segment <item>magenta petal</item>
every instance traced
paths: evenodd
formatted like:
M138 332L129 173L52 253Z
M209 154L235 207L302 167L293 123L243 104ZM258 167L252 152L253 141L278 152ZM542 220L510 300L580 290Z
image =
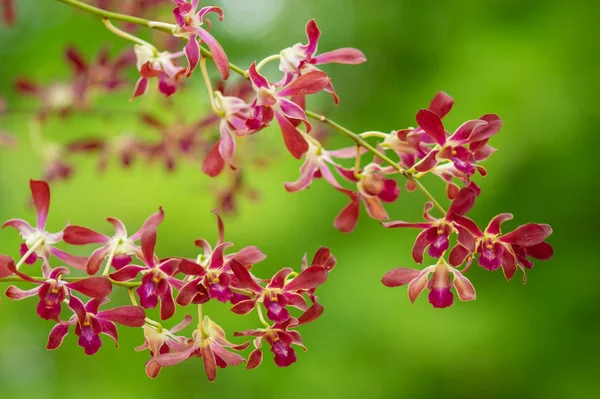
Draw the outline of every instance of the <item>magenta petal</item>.
M307 56L312 57L316 53L319 39L320 37L320 31L314 19L311 19L307 24L305 29L307 38L309 43L305 46L305 51Z
M260 249L255 246L249 246L243 248L234 255L234 259L236 259L240 264L245 265L253 265L262 261L268 257L260 251Z
M259 293L263 291L263 288L259 285L256 282L252 277L246 268L238 261L235 258L231 260L230 265L231 269L243 287L249 289L255 293Z
M553 249L551 245L545 242L536 245L530 246L526 248L527 255L539 260L548 260L552 258L553 254Z
M158 211L149 216L142 225L139 230L130 237L130 241L136 241L141 238L144 233L147 232L152 231L157 229L164 219L165 214L162 208L163 207L159 207Z
M252 311L255 307L255 301L253 300L246 300L239 302L229 310L233 311L232 312L237 314L242 315L246 314Z
M446 93L440 90L435 96L431 102L428 109L434 112L441 118L442 118L448 114L452 108L454 104L453 98Z
M376 220L383 220L390 219L383 205L378 197L364 196L359 197L362 199L365 205L368 215L372 218Z
M165 367L173 366L186 360L190 357L197 348L194 346L188 349L176 352L160 355L154 358L154 359L160 366Z
M0 278L2 278L10 276L14 274L14 270L16 270L16 266L13 259L10 257L6 255L0 255Z
M396 268L387 272L381 280L384 285L390 287L394 287L404 285L409 283L417 277L421 272L418 270L406 268Z
M223 119L220 124L220 129L219 152L224 161L230 165L234 165L232 159L234 155L236 147L236 142L234 137L228 126L227 122Z
M37 219L37 225L38 229L43 230L45 229L49 208L50 200L50 189L47 183L43 181L30 180L30 187L34 203L36 209Z
M384 182L384 187L382 191L377 195L382 201L390 203L395 202L398 197L400 193L400 189L395 179L385 179Z
M452 266L457 267L463 264L465 260L469 255L471 253L468 249L458 243L451 251L449 257L448 261Z
M26 259L25 257L24 263L28 265L32 265L36 263L38 258L38 257L35 251L34 250ZM20 246L19 252L22 258L28 251L29 253L29 248L26 243L21 243Z
M413 246L412 253L413 258L416 262L420 264L423 262L424 252L427 247L431 242L437 238L437 227L430 227L420 233L417 237L415 242Z
M417 112L416 120L419 126L432 138L440 145L443 146L446 144L446 135L444 127L442 122L439 116L434 112L426 109L422 109Z
M185 46L184 49L185 54L188 61L188 67L185 73L186 76L190 76L191 74L198 64L200 57L200 52L199 45L196 39L196 35L190 35L188 42Z
M69 324L61 322L54 326L49 334L47 346L46 348L49 350L54 350L61 346L62 342L63 342L64 338L68 333Z
M330 84L330 80L326 73L319 71L313 71L300 76L276 94L281 97L300 96L315 94L325 89Z
M167 292L160 296L161 300L160 314L161 320L166 320L170 318L174 315L176 310L175 303L173 298L173 294L172 287L168 286Z
M287 182L283 184L287 192L295 192L303 190L309 187L312 182L315 174L319 168L318 162L313 162L309 156L305 162L300 169L300 175L298 179L294 182Z
M467 142L475 129L482 126L487 124L487 122L482 120L470 120L465 122L451 135L449 139L454 143L459 144L463 144Z
M322 284L327 280L328 274L324 268L320 266L311 266L306 269L302 272L284 287L284 291L288 291L305 290L313 289Z
M284 142L288 150L295 158L300 159L303 154L307 152L309 147L307 142L302 135L292 123L284 116L280 112L275 112L276 117L284 138Z
M202 276L206 274L206 272L204 268L196 263L188 260L186 259L182 259L180 263L178 268L180 272L187 275L196 276Z
M356 226L358 220L360 208L360 201L358 196L354 193L345 189L350 197L351 201L340 213L334 220L334 226L339 230L344 233L349 233L353 231Z
M106 245L99 248L93 252L87 262L86 267L87 272L89 275L93 275L97 273L105 259L110 253L110 248Z
M530 246L539 244L552 234L552 228L546 224L539 224L532 223L520 226L512 232L499 237L502 242L524 246Z
M324 310L323 306L318 303L314 303L311 307L304 312L298 319L296 325L308 324L314 321L319 318L323 314Z
M469 139L470 142L474 142L486 140L498 133L502 126L502 121L497 115L493 114L487 114L479 118L487 123L480 126L475 129L472 133Z
M104 298L108 296L112 291L112 285L109 279L105 277L90 277L74 282L66 284L69 288L79 292L89 297L94 298Z
M32 289L26 291L19 288L11 285L7 289L5 293L6 297L13 300L20 300L37 295L41 287L36 287Z
M97 243L105 244L109 242L110 238L103 234L99 233L87 228L79 226L67 226L64 231L63 239L67 243L73 245L84 245L88 244Z
M118 323L124 325L132 327L142 327L145 323L145 319L146 315L143 309L137 306L123 306L104 311L99 312L97 316L99 318Z
M223 80L227 80L229 78L230 74L229 60L225 52L221 46L215 38L205 30L200 27L196 32L202 41L206 43L210 50L213 60L223 79Z
M451 291L450 286L439 289L432 288L428 296L429 301L434 308L444 308L448 307L452 305L454 296Z
M19 231L23 236L28 236L34 234L36 231L29 223L23 220L19 219L11 219L7 221L2 225L2 228L8 227L12 227Z
M432 150L414 167L416 171L421 172L427 172L436 167L438 162L437 160L437 156L439 152L438 150Z
M142 271L148 268L144 266L132 265L128 265L111 274L110 273L110 278L116 281L122 282L123 281L128 281L133 279Z
M151 230L146 232L142 236L141 241L141 245L144 259L146 264L152 268L155 264L155 255L154 253L156 244L157 236L155 230Z
M454 199L451 206L448 210L448 214L452 215L453 214L465 215L471 210L474 205L477 196L477 192L472 188L468 186L462 188Z
M142 77L140 77L136 83L134 90L134 91L130 100L132 100L135 98L145 94L147 92L148 88L148 82L149 84L148 78Z
M215 177L219 175L222 171L225 165L225 163L222 157L219 152L219 141L218 141L209 152L204 159L202 165L202 171L207 175L211 177Z
M457 270L451 269L453 276L454 274L454 279L453 284L460 300L465 301L476 300L476 294L475 289L471 282Z
M341 48L336 50L335 50L321 54L314 58L312 63L316 65L335 63L342 64L348 64L353 65L360 64L366 61L366 57L360 50L353 48Z
M256 89L263 88L267 88L271 87L267 79L256 70L256 62L255 62L249 67L248 71L249 73L249 77L252 83Z

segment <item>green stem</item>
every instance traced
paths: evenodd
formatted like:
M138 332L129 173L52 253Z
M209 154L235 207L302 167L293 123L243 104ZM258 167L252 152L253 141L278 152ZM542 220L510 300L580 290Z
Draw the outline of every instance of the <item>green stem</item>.
M322 115L307 110L306 115L314 119L318 120L350 138L358 145L364 148L390 165L407 179L413 182L416 186L434 205L443 215L446 215L446 211L424 186L414 177L413 173L409 173L396 162L364 140L361 136L355 133ZM80 2L76 0L56 0L61 2L99 16L106 19L112 19L135 24L166 32L171 34L176 26L163 23L159 23L145 19L107 11ZM248 72L234 64L229 63L230 69L247 79L248 77ZM201 54L205 57L213 59L212 55L208 49L200 46Z
M157 30L169 33L172 33L172 29L175 28L175 25L163 24L156 25L152 24L152 21L142 18L127 15L108 11L92 6L76 0L56 0L58 1L92 14L94 14L102 18L130 23L147 27Z

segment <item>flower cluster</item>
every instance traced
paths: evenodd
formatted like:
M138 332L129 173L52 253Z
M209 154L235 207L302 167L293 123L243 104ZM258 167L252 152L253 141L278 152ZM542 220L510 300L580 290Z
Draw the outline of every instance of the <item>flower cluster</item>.
M210 15L224 21L224 13L218 6L199 7L199 1L174 0L168 23L105 11L73 0L68 4L99 16L112 33L131 42L133 47L112 61L104 51L91 64L70 47L65 54L74 72L71 81L43 86L25 79L17 80L18 92L39 96L41 103L34 128L56 114L63 118L73 113L95 111L93 97L123 89L134 92L131 99L139 103L147 100L151 91L158 92L165 110L173 110L179 119L168 122L146 111L136 115L144 126L159 132L157 141L130 134L113 137L86 137L64 144L48 143L34 131L43 156L47 181L70 177L73 167L69 158L72 154L98 153L100 169L106 168L109 158L115 156L125 168L139 158L160 162L173 171L183 159L198 163L205 174L213 178L230 172L231 182L225 189L214 189L222 211L235 211L238 195L255 198L257 193L246 185L244 164L265 162L258 149L239 146L253 146L261 132L272 126L280 130L283 144L275 153L288 153L302 162L298 179L283 184L290 194L310 188L314 181L322 181L350 200L333 221L334 227L346 234L357 228L361 207L385 228L411 228L419 230L411 255L416 263L428 265L421 269L399 267L391 270L381 280L388 287L407 285L411 303L427 288L429 302L437 309L454 304L454 290L461 301L475 300L475 287L465 275L475 261L489 272L501 268L507 280L533 266L532 260L550 260L554 248L546 241L553 231L548 224L526 223L505 234L500 226L514 216L505 212L493 218L484 230L468 215L482 194L476 180L488 174L482 163L496 151L489 143L502 127L502 119L491 113L467 120L454 130L442 121L455 105L452 96L439 91L427 107L416 111L415 127L356 133L307 108L307 97L323 93L338 106L340 99L324 66L331 63L357 65L367 61L364 53L351 47L318 53L320 31L314 19L305 24L307 43L297 43L242 68L232 63L213 33ZM295 346L304 347L297 328L318 318L324 311L314 291L325 282L336 261L327 248L319 248L310 264L304 259L299 272L284 267L268 280L255 276L255 265L266 258L255 246L230 252L231 243L225 241L223 221L217 212L218 240L214 245L203 239L195 241L200 253L195 257L160 257L156 255L157 229L165 217L162 209L149 217L139 230L130 235L121 220L109 218L115 234L109 235L71 224L55 234L45 231L51 192L44 181L30 181L37 218L36 227L16 218L3 225L17 229L24 240L18 262L7 256L0 257L0 281L26 281L37 286L27 292L11 285L5 295L14 300L38 296L37 315L56 324L49 336L48 349L58 348L72 327L87 355L96 353L102 345L101 333L117 341L117 324L144 329L144 343L137 349L151 352L145 371L152 378L162 369L194 357L202 357L209 381L215 379L217 367L235 366L245 362L250 370L261 364L266 343L280 368L296 362ZM261 327L232 334L252 339L240 344L229 342L223 329L203 313L202 304L212 300L229 305L232 312L241 316L255 311ZM421 222L389 221L387 206L398 202L402 185L407 192L420 191L427 198ZM172 106L181 91L190 89L186 82L200 74L207 89L210 113L200 116L190 104L180 107ZM197 326L190 335L180 335L193 321L189 314L169 330L160 323L173 318L178 307L198 306ZM446 187L447 209L429 192L420 179L428 175L437 176ZM101 310L115 286L128 288L132 305ZM148 42L135 35L134 25L150 27L168 34L168 40ZM353 147L329 148L325 139L332 130L346 136L354 143ZM56 246L62 244L95 246L89 257L76 256ZM131 1L131 12L159 11L154 1ZM41 278L22 273L21 266L36 264L41 259ZM222 81L213 83L206 64L211 58ZM123 78L124 70L137 66L137 83ZM262 69L272 62L278 63L278 76L264 73ZM68 277L69 267L87 272L88 277ZM146 309L159 308L159 321L147 317ZM233 72L241 76L241 81L225 84ZM247 359L237 352L253 346ZM113 25L110 20L127 23L123 30ZM185 109L185 118L179 117L178 110ZM61 267L50 266L59 260Z
M82 226L70 225L55 233L46 232L46 224L50 202L50 191L46 182L31 180L30 185L37 216L36 228L20 218L9 220L3 226L17 229L24 241L20 249L21 257L17 263L9 256L0 254L0 281L24 282L33 283L36 287L26 291L12 285L6 290L6 296L14 301L37 296L36 313L43 319L55 323L49 334L47 348L51 350L60 347L68 333L73 330L86 354L92 355L98 352L103 344L101 336L105 335L118 342L117 324L142 329L145 343L137 350L150 350L150 359L146 365L146 372L151 379L157 376L162 367L168 367L192 357L202 357L208 379L215 380L217 367L236 366L246 362L249 369L257 367L262 359L261 345L263 338L270 345L276 365L286 367L297 361L293 344L305 349L297 327L315 320L324 312L314 291L325 282L336 261L327 248L321 247L309 265L305 258L298 273L286 267L267 280L255 276L253 266L267 258L256 246L247 246L235 252L228 251L233 244L225 241L224 224L217 212L218 240L214 247L205 239L194 241L200 252L196 258L178 257L159 258L156 253L157 229L165 217L162 208L148 218L136 232L130 235L121 221L115 218L108 218L115 231L112 237ZM229 305L233 313L243 315L256 310L261 328L239 332L234 336L253 336L254 349L247 360L241 355L231 351L241 351L249 346L250 342L235 344L228 341L223 329L202 312L202 305L212 300ZM196 305L199 314L197 327L190 336L176 335L191 323L192 318L186 315L182 322L169 330L160 323L173 319L179 306L183 308ZM129 289L131 305L100 309L108 303L114 285ZM56 248L62 242L72 245L91 245L95 248L88 257L75 256ZM63 264L86 272L89 277L68 277L71 268L65 266L53 267L55 257ZM23 265L33 265L41 263L41 276L33 276L23 271ZM160 307L159 322L148 318L146 310ZM83 297L90 298L84 304Z

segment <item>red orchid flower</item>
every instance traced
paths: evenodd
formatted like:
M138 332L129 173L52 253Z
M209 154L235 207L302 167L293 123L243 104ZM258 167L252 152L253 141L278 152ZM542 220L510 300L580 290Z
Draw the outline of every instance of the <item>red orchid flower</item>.
M242 264L233 259L230 263L231 268L238 280L239 287L247 289L254 293L255 298L241 301L234 306L231 310L237 314L246 314L253 310L257 303L262 303L267 311L267 317L272 321L278 323L286 322L291 316L286 306L292 306L302 310L307 310L307 304L301 292L312 290L321 285L327 280L328 272L323 266L312 266L306 269L289 281L288 277L294 272L291 268L285 268L276 273L265 288L259 285L254 278Z
M193 356L202 357L204 361L205 371L209 380L213 382L216 378L217 366L224 368L228 366L236 366L246 361L243 357L226 349L229 348L236 351L245 349L249 344L248 342L240 345L235 345L227 340L224 330L210 319L207 315L202 322L194 332L193 337L184 347L175 352L160 355L155 358L156 363L162 367L168 367L182 362Z
M162 320L166 320L172 317L175 312L175 303L173 297L173 287L179 289L184 285L178 280L172 277L178 271L179 259L171 258L159 262L154 252L155 250L157 236L155 230L150 230L143 233L141 240L141 247L145 266L132 265L128 265L109 275L113 280L120 281L127 281L135 279L138 274L142 273L141 285L135 290L139 297L141 307L146 309L155 308L160 300L160 316Z
M321 54L322 55L316 55L320 35L320 31L314 19L311 19L306 26L306 35L309 42L305 45L299 43L280 52L280 64L279 69L286 74L281 84L286 85L296 77L303 74L314 71L320 71L315 65L320 65L333 63L342 64L360 64L366 61L366 58L360 50L353 48L342 48ZM334 98L335 103L339 104L339 99L330 81L328 85L324 90L332 94Z
M492 126L485 126L489 122L484 119L471 120L464 123L451 135L448 138L440 117L433 111L426 109L421 109L417 114L416 120L419 125L437 144L440 148L434 149L425 156L414 168L420 172L426 172L432 169L441 161L447 160L451 161L458 170L470 176L474 174L476 170L482 168L476 164L475 155L464 145L488 140L489 138L497 133L501 126L500 119L495 115L488 115L485 117L492 122ZM485 174L484 170L481 174Z
M441 257L436 265L429 266L422 270L418 270L406 268L396 268L389 271L382 279L382 283L389 287L394 287L408 284L408 293L410 301L414 303L416 299L426 287L430 290L428 298L434 308L444 308L452 305L454 296L450 289L454 287L460 300L465 301L474 300L476 297L475 289L471 283L462 273L451 266ZM452 274L453 280L449 280ZM432 278L428 277L433 273Z
M234 155L236 147L235 136L244 136L250 132L246 124L250 116L250 106L241 98L229 96L224 96L218 90L215 94L215 104L220 116L219 131L220 137L213 149L205 159L202 169L204 173L212 177L219 176L226 162L233 169L235 169L232 159ZM213 158L218 156L218 160Z
M256 337L253 342L255 349L249 356L246 369L253 369L257 367L261 364L263 357L261 348L264 339L271 347L271 351L274 355L275 364L279 367L287 367L296 362L297 357L293 348L292 344L302 347L306 351L307 349L303 344L301 335L297 331L289 329L314 321L322 315L323 309L322 305L315 303L298 319L292 318L282 323L277 323L265 329L246 330L241 332L234 333L234 336L252 336Z
M294 182L288 182L284 183L285 189L289 192L297 192L309 188L314 178L322 178L335 188L342 188L336 179L329 169L329 165L339 168L342 167L335 162L333 158L338 158L343 159L352 158L357 155L356 148L352 147L331 151L327 151L321 147L318 147L310 142L308 150L305 154L305 160L300 169L300 178ZM361 154L367 150L361 148Z
M172 351L181 351L185 344L187 338L179 337L174 335L188 326L192 321L192 317L187 315L182 322L170 329L159 328L146 324L143 326L144 334L144 343L134 350L141 351L148 349L152 358L146 364L146 374L151 378L157 377L162 368L155 359L159 356L166 354Z
M289 83L278 90L276 86L271 84L266 78L257 71L255 62L249 67L249 76L257 95L256 99L252 105L255 115L262 125L267 125L275 117L280 127L288 151L295 157L299 159L308 149L308 144L291 120L304 122L309 133L311 128L304 111L300 105L284 97L304 96L317 93L325 89L329 84L329 79L325 73L320 71L313 71L299 77ZM250 120L249 127L255 127L257 122Z
M220 302L225 303L236 299L231 286L235 277L230 267L230 262L234 259L242 265L247 266L261 262L267 257L255 246L248 246L233 254L225 255L224 250L234 244L224 241L224 224L218 212L213 210L217 218L218 232L218 241L214 249L205 239L199 239L195 241L195 245L203 249L203 253L198 256L196 260L183 259L179 265L178 271L188 276L184 280L185 284L179 291L176 301L180 306L186 306L192 303L198 304L206 302L211 299L216 299Z
M396 201L400 193L400 189L397 184L396 180L385 177L385 173L395 173L395 170L382 168L379 164L374 162L365 166L363 170L356 176L353 170L337 167L338 171L348 180L356 183L358 189L356 193L351 190L342 188L338 188L339 191L349 196L351 201L340 213L336 218L334 222L334 226L341 231L345 233L349 233L353 231L358 221L360 210L360 202L363 202L370 217L377 220L384 220L388 219L388 215L381 201L390 203Z
M135 306L123 306L115 308L109 310L99 311L99 306L108 302L108 299L93 299L84 305L82 301L71 294L69 301L69 306L74 313L70 320L66 322L61 321L50 331L47 349L52 350L56 349L60 347L71 325L75 325L75 334L79 337L78 343L85 351L86 355L92 355L98 352L102 344L99 334L104 334L110 336L118 345L118 332L115 323L131 327L142 327L145 323L146 314L142 308Z
M213 6L204 7L197 11L199 0L193 0L189 1L183 0L173 0L176 5L173 11L174 16L178 25L178 29L173 35L188 38L188 42L184 49L189 65L186 75L190 75L193 70L198 64L200 56L200 49L199 47L202 42L206 43L210 50L216 66L222 76L223 80L227 80L230 75L229 61L225 52L222 47L216 39L202 27L205 17L211 13L216 13L219 17L219 21L223 20L224 16L221 8ZM200 43L196 38L200 38Z
M465 233L459 236L460 246L455 247L451 256L452 263L462 262L466 258L475 254L479 254L478 261L479 265L488 270L492 271L502 267L506 279L510 280L514 275L518 266L523 270L525 279L525 268L530 268L534 265L527 260L527 256L541 260L549 260L553 255L553 247L545 241L552 233L552 228L546 224L529 223L518 227L510 233L501 234L501 224L513 218L513 214L505 213L493 218L483 232L479 228L475 222L465 216L455 216L455 221L465 228Z
M139 259L143 259L142 250L134 243L141 239L145 232L155 230L162 222L164 218L164 213L161 206L158 211L150 216L143 224L137 232L129 237L125 225L119 219L113 218L107 218L107 221L113 225L115 229L115 235L110 237L87 228L79 226L69 226L65 229L64 236L64 241L72 245L102 244L104 245L94 251L88 259L85 265L88 274L93 275L97 273L105 258L112 256L111 266L119 269L129 264L132 260L131 255L136 255Z
M109 279L104 277L92 277L69 283L62 280L62 276L70 272L67 268L61 267L53 269L46 280L39 280L17 271L14 262L11 258L6 266L10 273L18 276L23 280L39 285L36 287L26 291L12 285L7 288L5 295L12 300L20 300L37 295L39 299L38 305L36 311L39 317L46 320L54 320L58 322L61 311L61 305L67 296L71 294L71 290L79 292L89 297L99 299L107 297L112 291L112 285Z
M173 60L181 55L177 53L173 54L169 52L158 52L153 46L135 44L134 49L137 60L136 64L137 68L140 73L140 77L137 81L131 98L133 99L146 93L148 88L150 78L158 77L158 88L161 93L168 97L176 92L178 82L185 74L187 69L176 65Z
M383 149L391 149L395 151L400 158L402 167L409 168L414 166L417 160L425 157L431 150L430 146L436 143L421 127L414 128L402 129L388 134L381 145ZM444 118L450 111L454 104L453 98L443 91L439 91L434 97L430 103L428 109L438 115L440 119Z
M50 189L47 183L43 181L30 180L30 187L34 204L36 209L36 228L32 227L28 222L20 219L11 219L4 223L1 228L12 227L18 230L25 242L21 244L20 250L21 256L26 256L23 263L31 265L37 261L38 257L42 258L43 262L42 266L45 278L50 274L49 263L50 254L55 256L66 264L81 270L85 263L85 258L74 256L52 246L63 239L63 231L55 233L49 233L45 230L49 210L50 200Z
M412 250L413 259L419 264L423 263L424 250L428 249L428 254L434 258L440 258L449 247L449 239L451 233L456 232L463 234L467 233L463 227L453 222L455 215L463 215L469 212L473 206L478 193L473 187L469 186L461 189L444 217L438 219L429 214L433 207L433 203L427 202L424 209L423 216L428 222L413 223L398 221L385 222L381 224L387 228L416 228L424 230L418 235Z

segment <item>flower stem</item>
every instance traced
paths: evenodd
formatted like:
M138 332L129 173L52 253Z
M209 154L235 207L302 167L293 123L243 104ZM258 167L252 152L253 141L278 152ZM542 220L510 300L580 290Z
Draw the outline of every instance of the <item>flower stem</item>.
M258 72L269 62L278 60L282 57L278 54L276 54L268 57L267 57L261 61L260 61L256 67L256 71Z
M107 11L76 0L56 0L58 1L79 9L86 12L93 14L105 19L116 20L134 24L143 26L169 33L171 33L175 25L165 24L164 23L156 24L151 21L146 19L128 15Z
M117 240L113 245L111 249L111 251L108 257L106 265L104 270L103 271L102 276L108 276L115 254L117 247L119 243Z
M358 145L364 148L390 165L406 178L415 184L443 215L446 215L446 211L424 186L414 177L413 173L409 173L396 162L364 140L361 136L355 133L322 115L307 110L306 115L327 125L350 138ZM143 26L169 33L177 26L118 13L110 12L89 5L76 0L56 0L72 6L106 19L118 20ZM247 79L249 77L247 71L234 64L230 63L230 69ZM200 50L202 55L207 58L213 59L211 52L200 45ZM268 60L275 59L275 56L271 56L262 61Z
M41 244L43 244L44 240L42 237L41 237L36 240L36 241L21 258L16 265L16 270L20 270L19 269L26 260L26 259L30 257Z
M261 308L259 303L257 302L255 307L256 309L260 320L265 327L269 329L270 325L265 319Z
M151 48L157 53L157 49L153 45L131 34L121 30L116 27L107 19L103 19L102 21L107 28L108 29L115 34L125 39L141 45L143 46L147 46Z
M225 113L217 107L215 100L214 93L210 79L208 73L206 66L206 57L202 56L201 55L199 64L206 86L210 101L211 107L214 113L220 117L224 117Z

